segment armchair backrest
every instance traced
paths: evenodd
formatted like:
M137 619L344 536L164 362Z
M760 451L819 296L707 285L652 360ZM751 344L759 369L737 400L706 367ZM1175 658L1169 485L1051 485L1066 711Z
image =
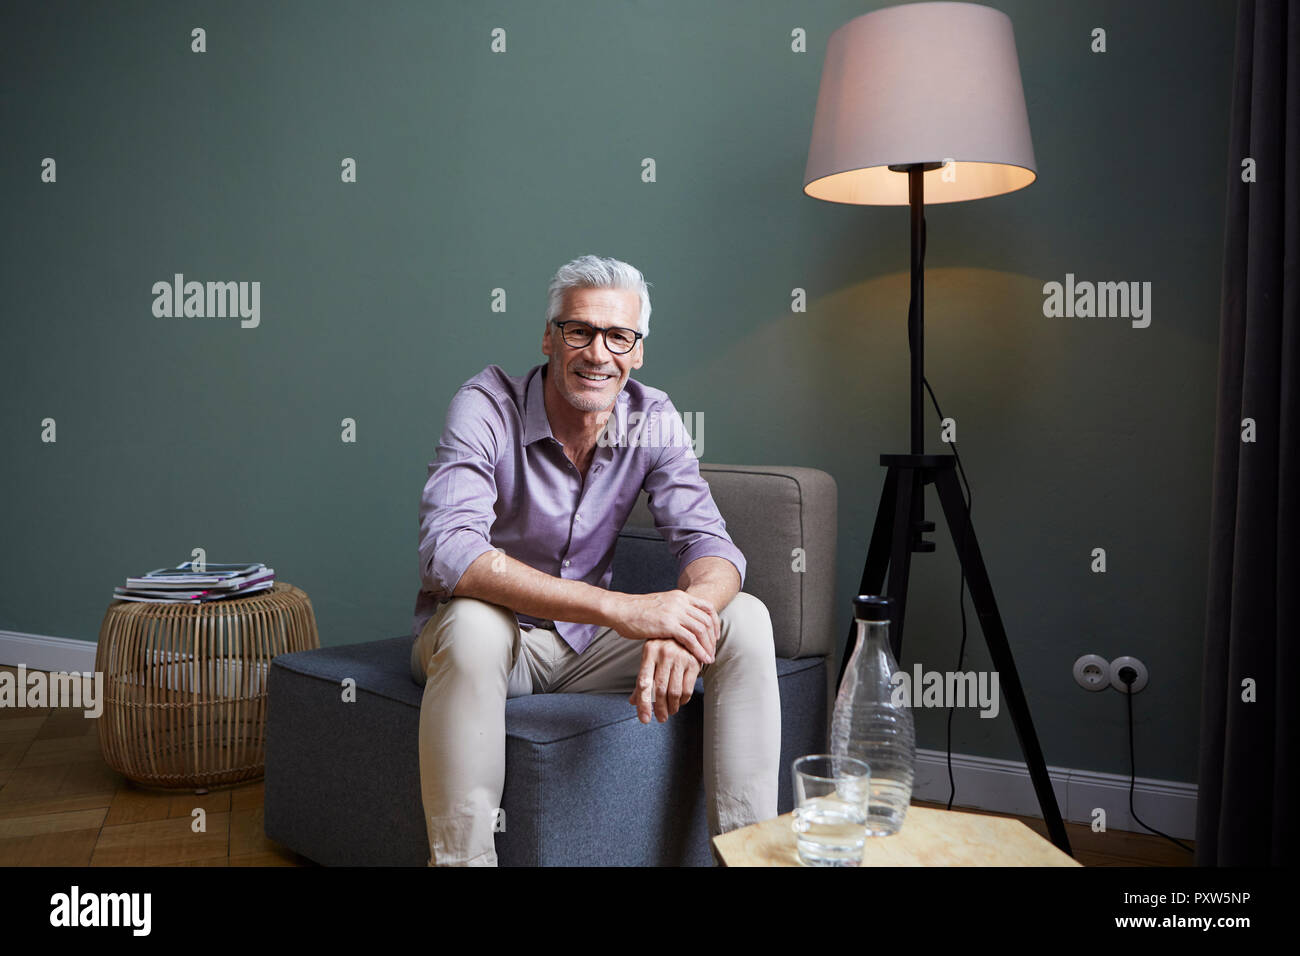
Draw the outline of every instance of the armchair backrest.
M831 474L807 467L700 464L700 470L735 542L745 556L747 569L743 590L764 601L772 620L777 656L787 658L832 655L837 643L833 628L837 518L837 487ZM612 589L638 593L671 589L676 583L676 561L656 529L643 492L620 536L615 552Z

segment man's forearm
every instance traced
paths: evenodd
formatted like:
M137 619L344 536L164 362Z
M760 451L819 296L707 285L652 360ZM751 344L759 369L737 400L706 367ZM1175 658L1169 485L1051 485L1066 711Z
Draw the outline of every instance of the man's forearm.
M482 554L470 564L455 587L453 595L473 597L506 607L515 612L547 620L612 626L612 592L583 582L551 576L498 551L490 551Z
M711 601L716 612L721 612L740 590L741 582L739 573L732 561L716 556L704 556L693 561L684 568L677 582L678 588Z

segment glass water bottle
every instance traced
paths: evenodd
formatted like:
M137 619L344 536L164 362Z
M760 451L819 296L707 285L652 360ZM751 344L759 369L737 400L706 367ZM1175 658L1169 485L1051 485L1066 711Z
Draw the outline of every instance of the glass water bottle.
M857 629L856 642L834 705L831 738L831 754L846 754L864 761L870 766L870 801L867 828L868 835L887 836L897 832L903 824L913 788L915 759L915 731L909 696L896 705L893 701L895 688L891 679L897 668L889 643L889 625L893 604L889 597L862 594L853 600Z

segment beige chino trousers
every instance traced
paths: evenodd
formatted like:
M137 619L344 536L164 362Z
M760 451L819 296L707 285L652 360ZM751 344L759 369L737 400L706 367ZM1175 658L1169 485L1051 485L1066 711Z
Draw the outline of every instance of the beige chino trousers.
M509 609L474 598L455 597L440 606L412 645L411 678L424 685L419 732L421 788L430 848L429 865L497 865L494 831L505 779L505 703L508 698L535 693L632 693L640 667L644 641L623 638L612 628L602 629L580 656L551 628L522 629ZM704 665L704 776L710 836L776 816L780 753L780 711L771 621L766 606L754 596L740 591L720 614L721 628L713 663Z

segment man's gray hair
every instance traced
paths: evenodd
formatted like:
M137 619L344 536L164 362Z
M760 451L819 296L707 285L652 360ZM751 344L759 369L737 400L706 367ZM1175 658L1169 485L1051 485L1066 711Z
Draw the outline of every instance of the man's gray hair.
M640 300L640 311L637 330L648 337L648 326L651 308L647 284L641 272L630 264L613 258L584 255L562 265L551 281L548 290L547 324L560 316L566 291L573 288L615 288L637 292Z

